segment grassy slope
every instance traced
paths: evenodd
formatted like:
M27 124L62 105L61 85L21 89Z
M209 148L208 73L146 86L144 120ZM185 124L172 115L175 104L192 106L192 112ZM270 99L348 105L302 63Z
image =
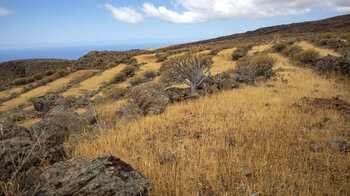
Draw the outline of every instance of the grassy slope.
M101 86L103 82L108 82L113 78L115 74L120 72L126 65L125 64L121 64L113 68L107 70L100 74L83 81L76 87L74 87L63 93L61 95L65 97L69 96L73 96L77 97L81 95L84 95L86 92L96 90Z
M348 133L349 117L336 111L313 107L304 104L299 100L305 96L330 98L337 95L346 101L350 102L349 80L339 83L332 80L328 80L316 75L310 70L290 65L288 60L278 54L272 54L279 60L276 68L281 67L286 70L279 75L288 80L288 84L282 83L279 76L276 81L271 80L256 87L250 86L201 98L197 100L170 106L164 114L145 117L133 123L118 126L113 130L100 132L98 137L79 144L71 156L75 157L80 156L93 158L107 154L111 154L120 158L130 164L151 179L154 184L153 195L189 195L196 195L200 192L209 194L214 193L221 195L244 194L244 192L236 183L246 183L255 191L261 191L269 195L307 195L338 194L342 191L348 191L350 187L348 179L350 157L343 153L326 148L326 142L332 139L344 139L350 142ZM325 147L324 151L317 153L310 151L308 145L314 142ZM225 144L225 136L233 136L237 139L235 146L231 147ZM313 126L325 118L330 118L321 129ZM250 169L253 174L250 178L241 174L245 168ZM160 164L163 160L170 159L173 151L177 151L175 160ZM297 107L292 107L293 102L301 105L301 109ZM104 118L108 118L108 114L104 114ZM221 71L227 70L225 66Z
M45 94L49 92L55 92L60 90L66 86L67 85L72 81L78 78L83 77L91 73L94 70L82 70L73 73L67 76L54 81L44 86L39 87L20 95L19 97L13 99L6 102L5 101L1 107L0 105L0 111L6 111L12 108L16 107L20 104L27 104L29 103L29 99L34 97L34 98Z

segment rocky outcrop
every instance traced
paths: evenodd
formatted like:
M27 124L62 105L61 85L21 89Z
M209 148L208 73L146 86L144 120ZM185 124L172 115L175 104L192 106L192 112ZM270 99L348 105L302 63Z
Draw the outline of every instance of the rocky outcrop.
M38 111L45 113L54 107L58 105L59 105L61 99L63 99L63 97L58 96L54 94L45 94L47 95L40 96L34 99L33 101L33 105L35 110Z
M149 179L126 163L115 157L111 156L105 156L92 160L85 158L74 158L64 162L57 163L44 169L42 173L35 178L27 187L27 195L96 195L119 195L128 196L149 195L153 187L153 186Z
M30 133L26 128L13 125L0 125L0 181L4 182L8 182L10 180L17 180L17 177L21 175L23 177L29 169L39 166L44 163L52 164L59 161L65 160L65 153L63 149L63 146L51 141L44 141L39 138L32 137Z
M133 120L137 118L143 114L143 112L139 107L137 104L134 104L130 103L132 104L127 104L120 108L119 108L115 111L115 115L116 117L119 121L123 121L128 122Z
M34 124L30 129L31 133L36 136L44 139L45 140L55 141L61 143L63 143L68 137L74 133L79 133L87 127L88 123L87 121L81 119L77 113L72 110L68 108L60 107L56 107L47 112L42 120Z
M350 77L350 61L342 57L338 57L330 55L328 55L317 60L315 68L316 72L320 73L318 74L326 75L328 76L334 72L337 72L347 76Z

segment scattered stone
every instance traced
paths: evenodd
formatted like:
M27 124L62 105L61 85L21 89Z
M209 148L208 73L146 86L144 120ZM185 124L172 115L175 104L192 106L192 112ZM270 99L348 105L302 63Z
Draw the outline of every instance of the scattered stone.
M239 85L235 80L231 79L223 79L221 83L220 88L223 90L230 90L234 88L238 88L239 86Z
M81 113L81 117L82 119L87 121L89 125L90 124L91 125L97 123L97 115L98 117L97 111L93 109L90 109L88 110L82 114Z
M273 91L274 93L278 93L278 90L274 89Z
M253 176L252 175L252 173L250 169L245 168L243 172L243 175L247 177Z
M329 142L328 140L328 144L327 142L329 148L341 151L343 151L347 150L348 146L347 148L347 142L343 140L330 140Z
M225 144L232 147L235 145L235 137L233 136L225 136Z
M124 121L128 122L133 120L137 118L143 114L143 112L139 107L137 104L127 104L122 107L117 109L115 112L115 116L116 116L118 120L123 121Z
M266 103L265 106L265 107L269 107L271 104L270 103Z
M323 147L322 147L317 144L311 144L310 146L309 144L309 149L314 152L319 152L323 151Z
M57 163L44 169L42 173L35 178L27 187L27 195L56 195L60 196L67 195L121 195L132 196L149 195L153 187L152 183L149 179L126 163L115 157L111 156L104 156L92 160L85 158L75 158L62 162Z

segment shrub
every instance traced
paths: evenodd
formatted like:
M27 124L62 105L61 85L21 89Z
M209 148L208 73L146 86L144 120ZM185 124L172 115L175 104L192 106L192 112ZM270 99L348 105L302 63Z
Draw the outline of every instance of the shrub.
M220 49L218 48L216 48L212 50L207 54L215 56L220 52Z
M121 88L114 86L107 88L102 90L102 92L107 98L114 99L119 99L123 98L127 90L125 88Z
M286 44L282 43L276 43L273 47L274 51L279 52L281 52L287 47Z
M10 83L13 85L20 86L18 85L23 85L28 83L27 78L19 78L14 80Z
M342 33L340 36L341 39L348 39L350 37L350 33Z
M285 42L290 45L291 45L295 43L296 41L297 43L297 39L296 38L293 38L289 39Z
M27 79L27 83L30 83L35 81L35 79L32 75L32 77L28 77Z
M112 84L119 83L125 81L125 80L127 76L125 73L121 72L118 73L114 76L110 82Z
M253 57L247 57L240 60L237 64L238 69L245 69L253 74L254 74L255 77L264 76L265 78L269 78L271 75L271 71L273 66L275 65L276 61L274 58L265 54L260 54Z
M314 62L320 57L319 52L313 49L306 49L308 50L304 50L296 54L293 58L293 59L302 63L305 64L313 63Z
M39 73L34 75L33 76L35 80L39 80L43 78L43 75Z
M329 33L325 33L321 35L321 38L324 39L328 39L337 37L337 34L335 33L327 32Z
M49 76L55 73L57 71L52 70L48 70L44 73L48 76Z
M133 58L130 58L126 60L125 59L125 63L129 65L136 64L137 64L137 59Z
M292 57L296 54L302 51L302 48L299 46L295 44L291 46L287 49L287 52L288 56Z
M133 86L135 86L139 84L144 82L145 81L144 78L138 77L134 78L132 78L129 83Z
M107 69L113 68L114 67L118 65L114 62L109 62L106 66Z
M163 54L159 53L158 52L155 56L158 58L156 62L163 62L167 60L168 56L168 54L164 53Z
M350 36L349 36L346 41L347 41L348 44L350 44Z
M243 57L244 56L243 52L239 51L234 51L232 54L232 60L237 60Z
M255 45L254 43L247 43L249 44L245 45L246 50L248 50L252 49Z
M152 70L147 70L149 71L145 71L143 74L144 77L148 79L156 77L156 72Z
M319 40L319 44L320 46L324 46L327 45L329 39L327 38L323 38Z
M126 76L130 76L134 75L135 72L137 68L134 66L128 65L130 66L126 66L123 70L122 68L121 73L124 73Z

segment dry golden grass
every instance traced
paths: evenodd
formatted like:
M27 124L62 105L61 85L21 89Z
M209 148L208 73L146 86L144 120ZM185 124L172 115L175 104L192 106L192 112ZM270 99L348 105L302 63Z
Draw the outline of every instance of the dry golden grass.
M103 82L108 82L113 78L115 74L120 72L126 65L125 64L121 64L113 68L107 70L100 74L90 78L80 83L79 86L75 87L74 87L63 93L61 95L65 97L69 96L73 96L77 97L81 95L83 95L90 91L96 90L100 87Z
M64 88L70 82L76 79L77 78L83 77L89 74L95 70L80 70L65 77L54 81L44 86L39 87L20 95L19 97L13 99L6 102L5 101L1 107L0 105L0 111L6 111L12 108L16 107L20 104L28 104L30 98L34 98L45 94L49 92L55 92L60 90Z
M264 45L253 46L253 48L248 51L248 56L253 56L255 53L262 52L269 49L274 45L272 44L268 44Z
M70 156L75 157L80 156L92 158L108 154L118 157L130 164L136 169L145 174L154 184L152 195L196 195L200 193L206 195L248 195L237 184L243 183L250 186L253 192L261 191L268 195L333 195L350 195L349 166L350 158L348 154L327 148L327 141L333 139L343 139L350 143L350 137L348 132L350 125L348 116L337 111L319 108L302 103L300 99L305 96L330 98L338 95L345 101L350 102L349 80L339 84L332 80L328 80L316 75L310 70L289 65L289 60L277 54L273 54L278 60L278 67L285 68L276 81L271 80L256 87L248 86L238 89L200 98L194 101L180 103L167 108L166 112L160 115L148 116L129 124L119 125L113 130L100 132L95 139L88 140L77 145ZM309 144L314 142L322 146L324 150L318 153L310 151ZM235 136L235 146L228 146L224 136ZM322 128L318 128L313 125L327 118L329 119ZM103 111L119 104L107 104L99 108ZM109 118L115 108L103 114L101 118ZM248 177L242 174L246 168L253 174ZM291 106L294 102L300 104L301 108ZM288 80L288 84L280 82L282 78Z
M37 118L35 119L30 119L22 121L19 123L18 122L18 126L21 126L29 129L32 125L41 120L43 119Z
M85 108L79 108L75 110L76 113L80 115L86 112L88 110Z
M0 99L4 99L9 97L12 95L10 94L16 93L20 93L22 91L23 87L16 87L2 91L0 91Z
M317 50L320 54L321 57L328 56L326 55L340 56L340 54L336 53L334 50L321 48L319 47L317 47L311 44L304 41L300 42L296 44L300 46L305 50L306 49L313 49Z
M232 55L233 51L237 48L229 48L231 49L226 49L221 51L215 56L213 58L213 64L211 68L211 71L212 75L215 75L224 71L226 71L230 69L234 69L236 65L235 61L232 60Z

